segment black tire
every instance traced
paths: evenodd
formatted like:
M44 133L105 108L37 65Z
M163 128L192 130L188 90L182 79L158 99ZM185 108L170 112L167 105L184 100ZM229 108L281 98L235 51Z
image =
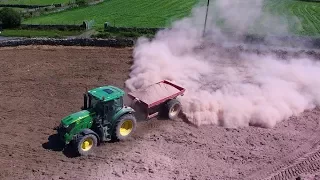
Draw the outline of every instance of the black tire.
M127 140L132 134L135 130L136 129L137 121L134 115L130 114L128 114L121 116L117 121L116 119L114 126L112 134L113 139L118 141Z
M166 118L168 118L172 120L176 119L180 113L182 108L181 105L181 104L178 100L174 99L173 99L169 101L165 104L165 108L164 110Z
M98 141L96 136L92 134L87 134L89 135L82 136L82 135L77 138L74 143L76 151L79 155L84 156L85 156L91 153L95 146L96 148Z

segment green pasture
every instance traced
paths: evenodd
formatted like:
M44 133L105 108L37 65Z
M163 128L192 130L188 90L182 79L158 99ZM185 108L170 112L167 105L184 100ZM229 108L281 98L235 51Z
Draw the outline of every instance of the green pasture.
M191 12L192 7L197 3L197 0L107 0L100 4L93 6L78 8L57 13L33 18L25 21L22 23L31 24L69 24L70 22L78 24L82 23L85 20L89 20L94 19L96 27L102 28L105 22L110 22L111 25L128 27L162 27L168 25L169 23L177 18L181 18L187 15Z
M80 24L85 20L94 20L95 24L93 28L102 30L104 22L109 22L112 26L131 27L165 27L175 20L183 17L189 14L194 6L200 1L198 0L127 0L107 0L104 2L97 5L86 7L76 8L52 14L45 15L24 20L23 23L28 24ZM270 13L282 17L282 22L288 24L291 32L301 35L311 35L316 36L320 35L320 2L303 0L265 0L265 8L266 14ZM36 2L44 4L55 2L55 3L69 1L67 0L7 0L10 1L16 1L31 2L37 4ZM299 24L294 22L295 16L299 20ZM203 2L207 0L200 0Z
M31 30L13 29L6 29L0 34L1 36L10 37L63 37L80 35L83 32L77 31L68 31L50 30Z
M298 0L268 0L266 4L266 9L274 14L284 16L287 20L288 23L289 21L291 31L297 34L304 35L320 35L320 1L310 1L304 0L306 1ZM293 18L294 16L298 18L300 23L292 23L294 22Z

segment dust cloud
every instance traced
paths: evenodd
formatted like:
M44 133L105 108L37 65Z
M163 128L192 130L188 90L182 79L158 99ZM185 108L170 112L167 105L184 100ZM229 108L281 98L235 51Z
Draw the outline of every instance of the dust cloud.
M134 63L131 69L130 77L126 82L126 87L133 91L164 79L168 79L181 85L187 89L186 94L179 98L183 106L183 111L189 121L199 126L206 124L214 124L226 127L244 127L249 125L270 128L274 127L277 123L293 115L297 115L307 109L311 109L320 104L320 63L305 58L281 60L271 55L266 56L241 53L236 56L212 47L197 48L207 39L227 41L229 37L224 34L224 29L215 25L223 19L227 27L240 35L249 32L253 21L261 21L261 15L265 20L261 27L253 27L257 29L262 28L268 33L288 33L287 25L275 19L282 19L262 12L264 7L263 0L248 0L244 2L240 0L217 0L212 2L209 12L215 12L208 16L208 26L206 39L202 38L202 31L205 13L205 7L201 4L194 8L191 16L175 22L170 29L159 31L154 39L140 38L134 50Z

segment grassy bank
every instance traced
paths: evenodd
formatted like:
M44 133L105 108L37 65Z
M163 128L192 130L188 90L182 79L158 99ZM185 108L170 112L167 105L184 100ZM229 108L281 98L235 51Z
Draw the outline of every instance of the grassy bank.
M10 37L62 37L79 35L83 32L77 31L67 31L49 30L29 30L13 29L10 29L2 31L1 36Z

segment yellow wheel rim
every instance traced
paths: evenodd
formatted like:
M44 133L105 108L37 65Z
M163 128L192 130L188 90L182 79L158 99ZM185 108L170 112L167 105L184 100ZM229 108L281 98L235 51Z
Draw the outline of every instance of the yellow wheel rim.
M133 124L132 120L125 120L122 124L120 128L120 133L122 136L126 136L130 134L133 128Z
M82 144L82 146L81 146L83 151L87 151L91 149L93 145L93 140L90 138L86 139Z

